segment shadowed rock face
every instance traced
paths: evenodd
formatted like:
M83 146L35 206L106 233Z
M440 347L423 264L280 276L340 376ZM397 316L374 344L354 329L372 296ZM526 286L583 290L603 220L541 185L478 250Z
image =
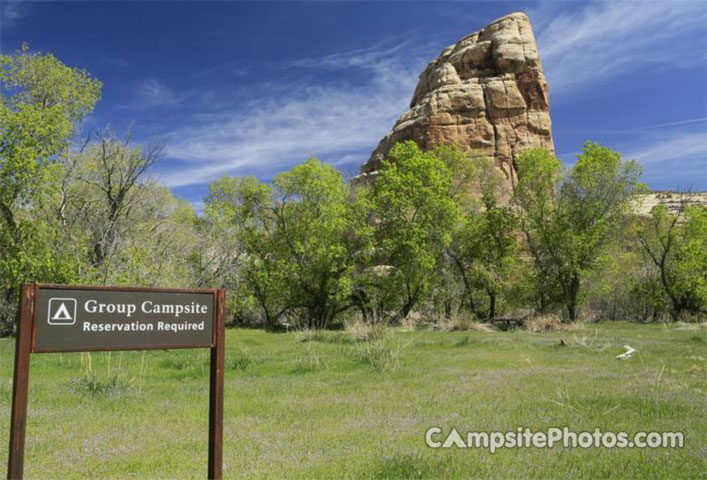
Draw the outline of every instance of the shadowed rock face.
M548 88L539 58L535 40L528 17L523 13L513 13L495 21L480 31L468 35L455 44L444 49L438 58L430 63L421 75L412 99L410 109L399 118L392 129L381 141L361 170L361 180L376 171L395 142L413 140L423 149L428 149L439 143L454 143L465 149L473 150L486 157L493 157L507 180L509 190L515 179L514 160L524 149L541 147L554 150L548 104Z

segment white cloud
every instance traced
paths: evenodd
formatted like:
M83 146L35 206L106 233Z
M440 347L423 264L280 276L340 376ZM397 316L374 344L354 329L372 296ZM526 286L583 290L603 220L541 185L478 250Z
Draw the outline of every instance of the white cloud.
M601 141L601 143L622 153L624 159L637 161L644 169L642 180L653 188L679 190L686 187L702 190L707 189L707 119L701 118L647 125L621 130L601 131L606 134L618 135ZM582 152L557 153L567 166L572 166L576 161L576 157Z
M134 99L129 103L122 105L121 108L132 110L141 110L159 107L175 106L180 104L182 100L182 96L174 91L158 80L154 79L149 79L139 82L137 85Z
M681 159L692 158L701 158L704 162L703 166L707 169L707 132L678 132L675 134L656 139L642 148L638 148L625 154L625 158L635 159L643 165L648 166L660 164L664 167L674 168L675 163L679 164Z
M631 129L620 131L623 132L629 131L627 132L647 130L658 128L669 127L681 126L700 123L705 124L707 121L707 117L701 117L699 118L687 119L683 120L667 122L637 127Z
M644 168L643 180L649 184L664 188L678 189L687 185L677 185L675 181L684 183L687 179L690 183L689 188L703 189L707 188L707 131L703 129L699 131L692 131L678 130L649 136L643 136L633 140L633 147L625 148L624 158L637 160Z
M300 162L313 155L341 164L354 158L365 159L378 142L392 126L394 121L408 106L422 62L408 55L397 55L399 46L387 49L373 49L344 52L315 59L303 59L284 67L304 69L354 69L363 80L339 81L322 85L314 85L299 81L273 85L252 87L252 101L235 107L227 101L216 113L196 116L190 126L176 129L167 136L167 157L179 161L160 177L168 186L175 187L204 183L224 174L252 173L260 168L268 172Z
M379 67L389 64L391 59L410 43L405 41L388 45L383 44L354 50L345 52L337 52L320 57L302 59L291 62L290 65L297 67L310 68L322 68L335 69L349 68L380 69Z
M29 0L3 0L0 4L0 29L12 27L18 20L28 15L29 4Z
M689 1L680 2L662 1L651 1L638 3L617 1L588 4L584 7L558 12L555 3L550 6L544 5L530 11L530 17L534 24L541 57L553 94L566 92L617 75L649 65L676 68L691 66L706 60L704 38L707 27L707 8L703 2Z

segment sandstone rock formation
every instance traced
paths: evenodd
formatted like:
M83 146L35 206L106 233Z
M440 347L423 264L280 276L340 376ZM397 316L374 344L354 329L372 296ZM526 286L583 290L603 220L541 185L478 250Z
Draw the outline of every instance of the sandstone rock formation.
M649 216L652 208L658 205L664 205L668 211L673 214L677 214L684 206L689 205L701 206L707 209L707 192L699 192L693 193L677 192L661 191L659 192L651 192L643 194L637 197L634 206L634 212L639 215L645 216Z
M484 156L493 157L504 174L510 187L515 178L513 161L524 149L540 147L553 149L550 117L548 111L548 89L530 23L525 13L513 13L495 21L480 31L468 35L455 44L443 50L440 57L430 63L421 75L412 99L410 109L399 118L390 132L382 139L369 160L361 169L361 180L375 172L393 145L398 141L414 140L422 149L428 149L439 143L454 143L465 149L471 149Z

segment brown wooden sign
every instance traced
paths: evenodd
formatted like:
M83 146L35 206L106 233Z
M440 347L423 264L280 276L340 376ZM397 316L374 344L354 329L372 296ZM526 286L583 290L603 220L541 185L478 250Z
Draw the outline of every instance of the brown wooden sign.
M222 478L222 446L225 292L221 290L152 289L123 287L95 287L37 284L24 284L22 289L18 315L8 470L8 479L22 478L30 359L30 353L188 348L211 348L208 478L218 479Z

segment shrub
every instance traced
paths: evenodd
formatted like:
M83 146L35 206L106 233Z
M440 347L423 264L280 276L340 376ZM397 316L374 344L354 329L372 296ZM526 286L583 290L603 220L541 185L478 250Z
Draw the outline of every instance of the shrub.
M539 315L532 318L527 322L525 323L525 327L528 331L535 332L540 332L563 331L569 329L569 324L563 323L559 315L555 313L551 313L549 314Z
M320 355L315 353L312 349L308 349L307 354L308 355L297 357L295 361L295 366L291 372L297 374L309 373L327 369L328 366L324 358Z
M493 330L493 327L487 323L481 323L475 320L469 315L462 315L456 314L451 316L451 318L443 320L438 324L440 329L447 332L458 331L481 331L488 332Z
M430 321L424 316L416 312L411 312L406 318L402 319L400 325L403 331L417 331L427 329L430 325Z
M348 322L345 326L346 330L356 342L371 342L383 340L387 336L388 328L386 324L380 323L368 324L360 320L354 320L356 321Z
M385 341L381 340L367 341L358 351L358 357L361 362L370 366L377 372L395 371L399 365L398 357L401 350L391 348Z
M361 336L361 344L356 351L356 356L359 361L372 367L375 371L380 372L395 371L399 366L399 359L401 352L412 342L392 344L388 337L388 333L389 329L383 324L375 324L365 331L365 336Z
M163 368L175 370L185 370L194 365L194 360L192 359L186 354L174 352L168 352L168 356L160 361L159 366Z
M105 375L100 375L94 372L92 365L92 357L90 353L82 353L81 360L83 371L81 377L70 382L70 389L76 393L83 393L91 395L119 395L129 390L132 384L131 380L125 377L124 373L119 367L113 371L111 364L111 357L109 352L108 359L107 371Z
M79 393L85 393L91 395L117 395L125 392L131 388L131 381L123 376L121 372L113 372L103 377L93 374L84 375L79 378L74 380L70 383L72 391Z
M238 349L233 353L229 355L227 365L228 369L233 370L239 370L245 372L253 363L253 358L246 350Z

